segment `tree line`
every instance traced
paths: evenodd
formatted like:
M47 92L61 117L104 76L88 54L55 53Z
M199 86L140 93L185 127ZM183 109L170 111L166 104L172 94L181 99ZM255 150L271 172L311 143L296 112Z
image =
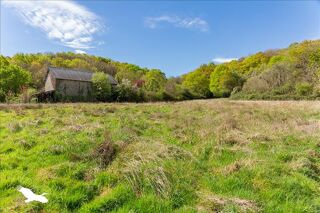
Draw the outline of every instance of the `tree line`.
M192 99L229 97L237 99L315 99L320 98L320 40L292 43L288 48L261 52L226 63L220 64L209 63L201 65L197 69L178 77L167 78L161 70L144 68L132 64L119 62L106 58L83 54L77 54L69 52L61 53L17 54L11 57L0 56L1 61L0 76L0 101L29 101L33 94L44 86L44 79L48 66L91 71L95 73L93 83L98 88L105 88L99 92L96 88L97 100L106 101L133 101L137 102L146 101L175 101ZM114 88L109 89L109 85L104 85L106 81L100 73L106 73L115 77L119 84Z

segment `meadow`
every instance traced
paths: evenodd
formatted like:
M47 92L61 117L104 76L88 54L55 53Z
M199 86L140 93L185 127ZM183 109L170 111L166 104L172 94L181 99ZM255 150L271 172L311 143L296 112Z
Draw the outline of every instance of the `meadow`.
M220 99L221 100L200 100L166 103L104 103L0 105L0 212L320 212L320 101L236 101ZM48 203L24 203L25 198L16 190L19 185L32 189L37 194L47 193Z

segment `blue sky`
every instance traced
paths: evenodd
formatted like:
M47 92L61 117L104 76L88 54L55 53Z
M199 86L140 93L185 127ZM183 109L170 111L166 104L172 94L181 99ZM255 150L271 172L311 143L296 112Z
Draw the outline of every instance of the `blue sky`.
M119 61L127 62L150 68L159 68L169 76L176 76L192 70L202 64L214 61L219 62L248 55L263 50L287 47L290 43L311 39L320 39L320 1L314 1L218 1L158 1L154 2L142 1L71 1L67 2L51 1L36 2L18 1L1 1L1 54L10 56L19 52L30 53L47 52L76 51L110 58Z

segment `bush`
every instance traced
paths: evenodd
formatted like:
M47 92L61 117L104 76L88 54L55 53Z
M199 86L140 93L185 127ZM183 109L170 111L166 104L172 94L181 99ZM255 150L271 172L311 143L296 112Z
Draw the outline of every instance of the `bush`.
M5 102L6 98L6 95L4 91L0 88L0 102Z
M293 78L293 74L292 70L294 69L292 65L286 62L278 62L269 68L265 70L262 74L249 78L244 84L243 87L243 91L249 93L258 93L269 92L273 89L276 93L278 92L282 93L281 92L280 90L283 90L290 89L290 83L294 77ZM279 90L280 87L284 87L283 88Z
M145 101L150 101L148 102L157 101L161 101L163 96L162 91L158 92L146 91L145 94Z
M21 91L22 92L20 97L21 101L21 102L26 103L30 102L33 95L36 94L36 90L33 88L31 88L23 87Z
M114 99L119 102L131 102L135 101L136 102L143 101L143 96L142 89L137 87L135 88L132 86L130 81L126 79L123 79L121 83L116 86L114 93Z
M111 85L109 81L108 77L105 73L101 72L98 72L92 75L92 81L94 93L95 96L98 101L107 101L111 99Z
M306 82L304 82L296 84L295 90L296 88L296 93L299 95L306 96L312 94L313 89L312 85Z
M27 86L31 81L31 74L27 71L18 66L14 65L7 65L9 66L4 66L0 68L0 88L3 92L7 94L11 91L14 95L19 93L21 91L22 87Z
M112 162L115 157L117 153L118 147L110 140L112 139L105 139L107 140L98 147L96 149L93 154L93 158L97 160L101 168L105 168L107 166Z

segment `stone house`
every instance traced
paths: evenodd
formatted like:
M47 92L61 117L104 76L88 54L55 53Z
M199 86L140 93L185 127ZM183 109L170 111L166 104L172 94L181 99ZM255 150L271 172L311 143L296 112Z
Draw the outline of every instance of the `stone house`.
M63 98L67 97L72 98L81 97L85 99L89 99L92 95L92 77L94 73L92 72L74 70L61 68L49 67L46 76L44 89L43 93L45 97L47 93L48 96L59 95ZM117 81L110 75L106 74L111 85L113 86L117 85Z

